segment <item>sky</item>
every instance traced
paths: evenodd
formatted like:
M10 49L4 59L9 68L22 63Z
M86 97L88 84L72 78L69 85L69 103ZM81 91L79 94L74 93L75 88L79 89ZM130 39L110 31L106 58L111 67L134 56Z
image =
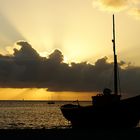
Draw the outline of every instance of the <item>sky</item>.
M140 47L140 42L138 38L140 33L140 27L139 29L140 19L140 0L74 0L20 0L0 0L0 24L1 28L0 37L1 46L0 48L0 52L5 54L9 53L9 54L13 53L12 48L16 42L20 40L24 40L28 42L43 56L48 56L54 49L59 48L63 53L65 57L65 62L76 62L87 61L93 64L99 57L108 56L111 60L112 56L112 13L115 13L116 23L116 42L118 53L119 60L123 60L139 66L140 65L139 56Z
M0 63L0 83L1 87L12 88L47 88L48 91L78 91L96 92L101 90L106 86L112 87L113 85L111 72L113 67L112 61L113 57L112 38L112 14L115 14L116 36L116 46L119 64L120 75L123 92L131 94L131 92L138 94L140 90L139 86L140 80L140 54L139 56L140 48L140 42L139 38L140 32L140 0L61 0L0 0Z

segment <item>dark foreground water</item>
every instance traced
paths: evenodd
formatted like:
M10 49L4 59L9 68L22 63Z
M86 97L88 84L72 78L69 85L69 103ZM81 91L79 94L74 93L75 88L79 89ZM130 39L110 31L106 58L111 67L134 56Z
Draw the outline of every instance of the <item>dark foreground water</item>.
M56 101L55 104L48 104L48 101L0 101L0 129L39 129L46 128L44 129L63 128L70 128L71 126L70 124L63 116L60 109L60 106L66 103L70 103L72 102L68 102ZM89 102L79 102L84 105L89 104L91 103Z

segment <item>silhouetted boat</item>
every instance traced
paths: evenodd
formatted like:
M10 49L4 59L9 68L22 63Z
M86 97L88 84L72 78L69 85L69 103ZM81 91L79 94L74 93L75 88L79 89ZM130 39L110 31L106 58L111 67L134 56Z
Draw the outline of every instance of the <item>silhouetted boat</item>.
M77 105L71 104L66 104L61 106L60 108L64 117L69 121L71 122L73 128L77 127L80 128L82 127L87 128L87 127L94 128L107 128L105 127L114 128L129 128L136 127L139 122L140 118L140 95L133 97L125 99L121 99L121 95L118 94L118 82L117 57L115 47L115 27L114 14L113 17L113 38L112 42L113 44L114 64L114 94L111 94L111 90L107 88L105 88L102 94L96 94L98 95L92 97L92 105L86 106Z

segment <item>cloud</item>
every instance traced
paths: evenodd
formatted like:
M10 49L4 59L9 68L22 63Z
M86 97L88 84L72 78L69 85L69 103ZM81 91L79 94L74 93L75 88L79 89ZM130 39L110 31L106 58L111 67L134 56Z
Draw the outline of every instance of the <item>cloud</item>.
M64 63L63 59L64 57L61 51L57 49L52 52L47 58L39 56L37 52L29 43L24 41L21 41L16 43L22 47L19 50L15 49L13 54L9 56L0 55L0 83L1 87L22 88L28 88L26 87L33 88L33 87L40 88L47 88L51 91L100 91L106 87L113 89L113 63L109 63L107 57L104 57L97 60L94 65L86 62L76 63L72 61L71 65ZM140 89L139 82L140 84L140 67L135 67L130 65L123 61L119 61L119 70L122 88L122 92L129 93L130 95L139 93ZM122 68L124 64L126 68Z
M49 60L55 63L59 63L63 62L64 58L64 57L60 50L56 49L56 51L55 49L53 53L49 55Z
M115 12L119 12L125 10L126 12L127 13L128 13L138 19L140 19L140 1L138 0L93 0L93 6L103 11Z
M114 11L119 11L123 10L127 8L129 3L129 0L94 0L93 3L93 5L97 7L101 10L109 11L116 12Z
M27 42L23 41L18 41L20 42L16 42L18 43L16 44L21 46L21 49L20 50L16 49L14 49L14 54L15 58L20 59L38 59L39 58L39 54L36 52L37 51L33 49L31 45Z

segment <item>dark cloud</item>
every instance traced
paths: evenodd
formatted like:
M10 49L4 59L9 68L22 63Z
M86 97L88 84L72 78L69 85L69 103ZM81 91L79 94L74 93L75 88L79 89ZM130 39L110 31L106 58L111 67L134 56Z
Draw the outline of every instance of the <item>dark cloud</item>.
M23 41L16 43L22 47L18 50L14 48L14 54L10 56L6 56L0 55L0 83L1 87L5 87L22 88L27 87L34 88L32 87L42 88L44 87L51 91L101 91L104 87L108 87L113 89L113 63L109 63L107 56L97 60L94 65L87 63L88 62L74 63L74 62L69 65L63 62L64 57L61 51L57 49L52 52L47 58L39 56L36 50L34 50L30 44ZM119 61L119 71L121 84L122 92L129 93L138 94L140 90L140 85L139 87L140 79L140 67L135 67L125 63L124 61ZM125 66L125 68L122 67Z
M34 50L28 42L20 41L16 43L18 44L16 45L20 45L21 47L21 49L20 50L14 49L14 57L17 59L39 59L40 56L39 55L36 51L37 50Z
M62 63L64 59L63 55L60 50L56 49L56 51L55 49L53 53L49 55L49 60L55 63Z

